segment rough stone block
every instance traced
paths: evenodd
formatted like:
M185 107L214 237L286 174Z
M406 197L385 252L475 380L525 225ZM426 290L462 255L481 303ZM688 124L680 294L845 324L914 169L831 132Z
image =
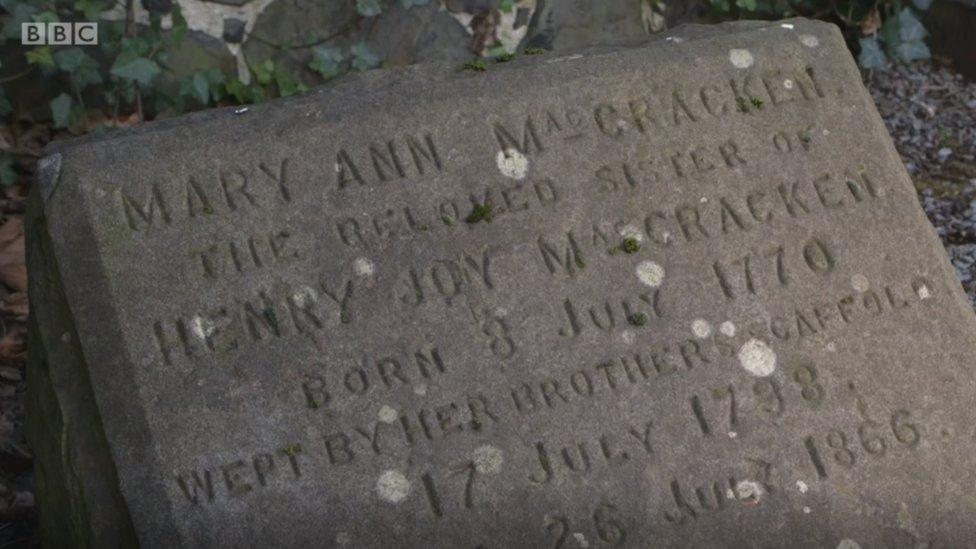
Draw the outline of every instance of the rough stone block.
M976 321L836 27L794 20L688 28L639 46L523 57L476 73L448 63L368 73L307 96L241 109L223 109L62 145L44 160L30 211L32 338L30 436L38 455L41 519L48 542L80 545L445 547L762 546L965 546L976 531L975 409Z

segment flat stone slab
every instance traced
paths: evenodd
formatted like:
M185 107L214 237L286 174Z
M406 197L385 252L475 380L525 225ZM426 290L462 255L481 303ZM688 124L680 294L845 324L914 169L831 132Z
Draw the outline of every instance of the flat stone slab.
M31 212L32 440L37 452L44 536L155 547L270 546L438 547L769 546L827 547L965 546L976 532L975 319L836 27L793 20L688 28L641 46L522 57L475 73L449 63L367 74L301 98L245 108L219 110L65 145L44 160Z

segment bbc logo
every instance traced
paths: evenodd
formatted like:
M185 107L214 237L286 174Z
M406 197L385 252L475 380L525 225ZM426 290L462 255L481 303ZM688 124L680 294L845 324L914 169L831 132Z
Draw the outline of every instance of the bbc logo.
M23 22L22 27L21 44L26 45L98 45L98 23L94 22L53 22L49 23L37 22Z

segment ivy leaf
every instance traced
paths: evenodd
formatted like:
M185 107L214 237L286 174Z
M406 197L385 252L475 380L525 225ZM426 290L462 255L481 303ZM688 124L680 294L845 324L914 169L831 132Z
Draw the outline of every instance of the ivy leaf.
M17 175L13 168L14 156L7 153L0 153L0 185L7 187L13 184L16 180Z
M49 103L55 128L61 128L67 127L70 121L71 116L72 98L67 94L63 92Z
M257 83L261 85L266 85L270 84L272 79L275 68L274 62L270 59L260 63L255 63L251 68L255 76Z
M187 31L187 22L182 13L181 7L178 3L174 3L172 11L172 25L171 30L173 43L178 46L182 41Z
M160 67L153 61L144 57L125 58L124 56L120 56L113 65L110 72L117 77L139 83L142 87L149 87L161 71Z
M11 112L12 112L12 106L6 94L6 91L2 88L0 88L0 116L5 116Z
M869 69L882 69L886 67L888 63L887 58L878 41L877 37L859 38L860 52L858 58L858 62L862 68Z
M217 102L224 98L226 94L226 75L218 69L213 68L205 70L205 76L209 86L210 94L214 102Z
M352 65L358 70L366 70L374 68L380 65L380 60L378 56L372 52L364 42L360 42L360 43L353 45L350 49L353 58Z
M898 14L898 22L899 36L902 42L918 42L923 40L928 34L921 22L915 16L911 9L906 7Z
M499 11L507 13L512 11L514 8L515 0L502 0L498 7Z
M298 81L287 72L279 69L275 71L274 76L276 86L280 97L286 97L308 90L302 83Z
M413 6L420 6L428 4L430 0L400 0L400 4L407 9L411 8Z
M897 17L887 17L884 22L881 29L880 34L881 39L889 50L889 51L893 51L901 41L900 34L900 25Z
M313 48L313 58L309 65L311 69L319 73L327 79L336 76L340 70L340 65L344 58L342 51L338 48L321 45Z
M205 76L200 70L186 77L181 81L179 93L182 96L191 97L203 105L208 105L210 96L209 85Z
M378 15L382 12L382 6L380 5L379 0L357 0L356 5L357 12L362 16L367 17L372 17Z
M264 92L259 86L247 85L235 78L226 83L227 93L235 98L240 104L261 102L264 98Z
M4 8L9 14L3 32L4 37L11 39L21 39L22 23L33 21L33 15L38 12L38 8L25 2L13 2L12 6L8 4L4 4Z
M27 52L25 56L29 64L52 68L55 67L55 62L53 57L51 48L48 46L44 46Z
M74 5L74 10L83 12L85 19L89 21L96 21L100 15L106 8L102 0L77 0Z
M912 41L910 42L904 42L898 45L895 49L896 54L901 60L908 61L923 59L927 59L931 57L930 51L923 41Z
M59 69L69 74L73 88L79 92L89 85L96 85L102 83L102 79L97 61L88 55L80 48L75 47L58 51L53 55L54 61Z
M58 22L59 20L57 13L50 11L46 11L34 15L32 18L35 22L47 23Z

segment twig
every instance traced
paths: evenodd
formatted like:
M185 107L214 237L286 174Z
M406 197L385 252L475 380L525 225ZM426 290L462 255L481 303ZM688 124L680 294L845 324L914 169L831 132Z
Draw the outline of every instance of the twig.
M11 82L23 77L33 71L34 67L35 66L31 65L24 70L19 73L12 75L6 77L0 78L0 84Z
M125 33L127 37L136 37L135 10L134 0L126 0L126 20ZM137 110L140 122L144 121L144 116L141 91L137 82L135 85Z
M326 43L346 33L359 25L359 20L356 19L334 33L330 35L312 42L293 46L286 47L272 42L254 34L250 33L247 37L253 39L260 43L279 50L303 49L310 48Z

